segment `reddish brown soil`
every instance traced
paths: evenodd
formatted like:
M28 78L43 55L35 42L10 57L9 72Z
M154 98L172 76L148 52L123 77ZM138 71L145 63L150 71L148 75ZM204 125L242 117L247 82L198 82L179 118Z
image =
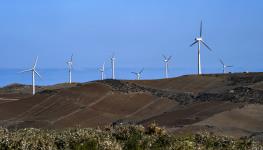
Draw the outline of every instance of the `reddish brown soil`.
M263 73L241 73L239 74L227 74L205 75L199 76L195 75L191 75L175 78L156 80L128 81L109 80L101 81L97 81L86 83L62 84L37 88L38 93L34 96L30 95L30 86L15 84L0 89L0 125L11 128L33 127L46 128L61 128L78 126L83 127L94 127L122 123L137 123L146 125L156 121L159 125L167 127L172 131L180 133L206 130L220 134L227 134L235 136L240 136L249 135L256 132L262 132L263 128L258 127L263 125L262 116L257 114L263 114L262 106L263 102ZM246 115L246 113L251 113L251 115Z

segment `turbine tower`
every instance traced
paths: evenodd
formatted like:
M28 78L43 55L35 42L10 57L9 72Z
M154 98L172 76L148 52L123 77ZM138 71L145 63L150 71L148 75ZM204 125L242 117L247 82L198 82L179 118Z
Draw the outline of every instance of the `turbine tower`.
M72 71L73 59L73 55L72 53L70 60L66 62L68 66L69 74L69 82L71 85L72 81Z
M99 68L99 70L101 74L101 80L104 80L104 75L105 67L105 63L103 63L102 67Z
M163 54L165 66L165 78L168 78L168 64L170 60L172 57L173 56L169 56L168 58L164 55Z
M202 74L201 67L201 61L200 52L201 42L206 48L207 46L208 50L212 51L212 49L206 44L202 38L202 22L201 20L200 29L200 33L199 37L196 37L194 43L193 43L190 45L191 47L197 43L198 43L198 74Z
M32 94L35 95L35 74L36 74L41 78L40 74L36 71L36 67L38 59L38 57L36 57L35 62L33 65L34 66L30 69L25 70L20 72L21 73L28 72L32 72Z
M131 72L131 73L136 75L136 79L139 80L141 79L141 75L144 70L144 67L143 70L142 68L140 72Z
M115 59L116 59L114 55L114 53L111 58L112 70L112 79L115 79Z
M220 60L221 65L222 63L223 69L223 73L226 73L225 69L226 71L226 68L232 67L234 66L225 65L225 64L222 60L221 58Z

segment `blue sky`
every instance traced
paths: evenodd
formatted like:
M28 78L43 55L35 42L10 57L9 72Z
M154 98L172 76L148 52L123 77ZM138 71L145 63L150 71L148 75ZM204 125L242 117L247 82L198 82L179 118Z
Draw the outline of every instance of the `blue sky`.
M173 60L170 67L189 68L196 72L197 60L197 47L189 47L199 32L199 28L200 20L203 19L203 38L213 50L213 53L202 47L201 58L204 69L207 68L221 67L217 58L221 58L227 63L235 66L234 71L262 71L263 41L263 1L259 0L240 0L236 1L226 0L183 0L179 1L173 0L89 0L22 0L4 0L0 2L0 68L27 68L33 63L33 59L39 55L39 68L64 68L68 57L73 53L75 62L74 64L76 68L87 68L96 67L105 61L109 66L109 58L114 51L116 55L118 67L145 67L158 68L163 66L161 54L173 55Z

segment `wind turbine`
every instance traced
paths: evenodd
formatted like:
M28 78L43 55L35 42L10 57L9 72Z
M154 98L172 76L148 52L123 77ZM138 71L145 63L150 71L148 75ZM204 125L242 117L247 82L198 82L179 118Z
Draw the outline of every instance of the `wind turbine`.
M111 58L112 70L112 79L115 79L115 59L116 59L114 55L114 53Z
M202 74L201 67L201 63L200 52L201 42L206 48L207 46L208 50L212 51L212 49L206 44L202 38L202 22L201 20L200 29L200 33L199 37L196 37L194 43L193 43L190 45L191 47L197 43L198 43L198 74Z
M226 68L232 67L234 66L225 65L225 64L222 60L221 58L220 61L221 65L222 63L223 69L223 73L227 73L225 72Z
M168 64L170 60L172 57L173 56L169 56L168 58L164 55L163 54L165 66L165 77L168 78Z
M73 55L72 53L70 60L66 62L68 66L69 72L69 82L71 85L72 81L72 71L73 59Z
M41 78L40 74L36 71L36 67L38 59L38 57L36 57L35 62L33 65L34 66L30 69L25 70L20 72L21 73L28 72L32 72L32 94L35 95L35 73Z
M99 70L101 74L101 80L104 80L104 76L105 66L105 61L102 66L102 67L99 68Z
M143 70L142 68L140 72L131 72L131 73L136 75L137 80L140 80L141 79L141 75L144 70L144 67Z

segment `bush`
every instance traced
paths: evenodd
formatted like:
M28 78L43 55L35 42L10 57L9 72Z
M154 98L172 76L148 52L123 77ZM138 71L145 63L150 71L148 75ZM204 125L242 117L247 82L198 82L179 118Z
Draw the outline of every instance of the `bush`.
M32 149L43 150L62 150L66 149L81 150L120 150L125 149L142 150L146 149L150 150L173 149L173 150L180 149L251 149L261 147L261 149L263 145L247 138L235 139L229 137L217 136L207 133L183 136L177 136L171 133L167 133L165 129L159 127L155 124L151 124L146 130L143 126L133 125L125 125L113 127L109 127L104 129L98 129L80 128L60 130L49 130L28 128L10 131L0 127L0 150L28 150Z

